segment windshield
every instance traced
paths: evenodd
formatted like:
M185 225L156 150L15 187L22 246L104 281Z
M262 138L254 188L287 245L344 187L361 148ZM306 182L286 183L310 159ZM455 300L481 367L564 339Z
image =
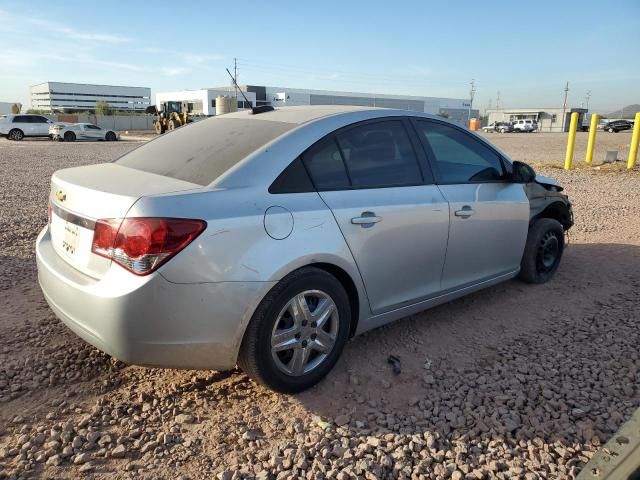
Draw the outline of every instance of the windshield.
M297 124L255 119L215 117L185 126L151 141L116 160L117 164L140 170L202 185L208 185L228 170L253 152L281 135L294 128Z

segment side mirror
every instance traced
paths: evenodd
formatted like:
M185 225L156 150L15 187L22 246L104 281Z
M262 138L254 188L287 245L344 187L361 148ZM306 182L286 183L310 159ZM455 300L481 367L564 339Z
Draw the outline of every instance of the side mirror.
M518 183L529 183L535 180L536 174L533 168L527 164L519 161L513 161L513 171L512 178L513 182Z

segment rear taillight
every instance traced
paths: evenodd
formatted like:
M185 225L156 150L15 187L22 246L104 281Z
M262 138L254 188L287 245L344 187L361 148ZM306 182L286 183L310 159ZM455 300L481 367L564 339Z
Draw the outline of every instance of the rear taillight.
M206 222L200 220L165 218L127 218L123 219L103 219L96 222L92 247L92 253L111 259L136 275L145 275L154 271L194 240L206 227Z

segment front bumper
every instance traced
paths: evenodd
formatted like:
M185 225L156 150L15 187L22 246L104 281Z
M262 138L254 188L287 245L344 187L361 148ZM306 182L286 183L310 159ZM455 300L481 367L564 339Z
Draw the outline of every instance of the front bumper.
M48 303L56 315L74 332L84 340L110 355L127 363L158 367L226 370L234 367L245 327L262 297L272 286L274 282L234 282L183 284L169 282L158 272L140 278L114 264L100 281L87 276L72 267L54 251L47 226L37 238L36 251L39 283Z

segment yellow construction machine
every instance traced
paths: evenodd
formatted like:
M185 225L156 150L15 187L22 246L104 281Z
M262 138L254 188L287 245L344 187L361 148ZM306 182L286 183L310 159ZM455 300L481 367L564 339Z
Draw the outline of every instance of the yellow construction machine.
M157 134L162 134L168 131L172 131L182 126L192 122L192 121L189 117L187 106L181 102L175 101L169 101L161 103L159 109L154 105L147 108L146 113L152 113L154 116L153 125Z

